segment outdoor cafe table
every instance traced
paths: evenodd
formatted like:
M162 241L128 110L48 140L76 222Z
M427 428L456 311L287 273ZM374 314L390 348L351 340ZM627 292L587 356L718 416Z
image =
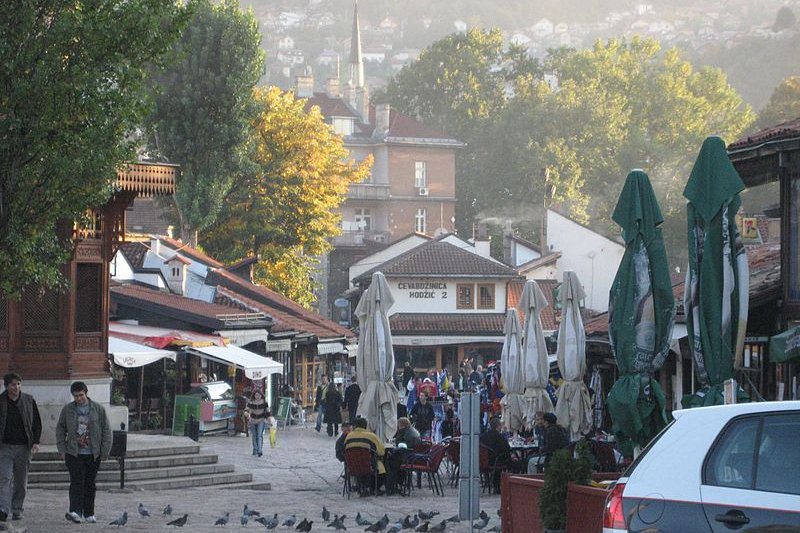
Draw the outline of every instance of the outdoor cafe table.
M534 443L514 441L509 441L512 457L516 458L519 461L526 465L531 456L538 454L539 449L538 445Z

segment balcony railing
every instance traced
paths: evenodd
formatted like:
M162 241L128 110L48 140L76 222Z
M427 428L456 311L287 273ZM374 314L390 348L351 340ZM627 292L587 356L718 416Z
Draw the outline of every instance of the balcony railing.
M344 231L341 235L334 237L332 242L334 246L359 246L368 241L372 241L384 243L388 242L389 236L389 232L369 231Z
M358 183L360 184L352 184L349 188L347 195L348 199L377 200L384 200L390 198L390 186L385 184Z

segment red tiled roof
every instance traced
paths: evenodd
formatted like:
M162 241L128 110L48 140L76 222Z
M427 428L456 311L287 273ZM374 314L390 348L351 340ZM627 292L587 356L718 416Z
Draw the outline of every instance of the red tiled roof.
M310 332L321 338L344 337L350 338L354 337L353 332L328 319L317 313L304 308L290 299L266 287L253 284L223 269L211 269L206 279L206 284L222 286L233 292L246 297L258 304L267 306L274 310L282 312L300 319L309 324L303 331L307 331L310 326L319 332Z
M325 117L349 117L358 119L356 113L340 98L331 98L325 93L314 93L314 96L306 99L305 110L307 111L313 106L319 107L321 114Z
M240 306L252 312L262 312L268 315L273 319L274 323L272 330L273 333L286 332L296 332L299 334L309 334L324 338L332 337L330 332L316 326L292 315L288 313L272 308L265 304L252 299L220 286L217 287L216 301L227 304Z
M112 300L119 304L123 304L142 309L149 310L178 317L187 321L213 329L218 329L226 325L224 321L220 316L237 314L237 309L230 306L198 300L139 285L129 284L128 285L112 286L110 290ZM269 327L269 319L254 320L252 327Z
M766 128L747 136L732 143L728 146L728 150L735 150L752 147L766 142L800 137L800 117L780 124Z
M399 313L389 317L390 327L393 335L430 335L443 336L447 335L502 336L504 325L504 314L496 313L475 314L471 313L453 314Z
M191 247L188 243L184 243L180 241L163 236L157 236L161 243L181 254L213 268L220 268L224 267L223 263L207 255L198 249Z
M556 280L536 280L538 284L545 296L549 304L540 314L543 330L548 331L553 331L558 329L558 323L554 303L555 300L553 291L558 286L560 282ZM519 304L526 280L513 280L508 284L507 299L507 307L517 309L521 324L524 324L524 310L520 309Z
M450 243L437 240L433 240L422 244L356 277L353 281L367 281L373 273L379 271L388 276L401 276L405 275L439 277L497 277L506 278L518 276L516 271L504 265L458 247Z

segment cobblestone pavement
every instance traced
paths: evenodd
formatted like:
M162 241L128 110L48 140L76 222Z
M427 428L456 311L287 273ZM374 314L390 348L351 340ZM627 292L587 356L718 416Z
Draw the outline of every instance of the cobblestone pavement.
M124 493L104 491L98 492L96 507L98 524L74 524L66 521L64 514L69 506L67 490L29 489L25 504L25 518L12 524L36 533L133 530L144 531L173 531L177 529L165 527L168 520L160 515L160 510L168 503L174 508L173 518L186 513L190 516L183 530L194 532L219 532L222 528L214 525L215 519L230 511L230 521L224 529L264 531L264 527L251 521L245 528L239 522L244 503L264 514L278 513L280 521L294 513L300 522L304 516L314 521L312 531L336 531L322 523L321 510L324 504L331 513L346 514L345 525L349 531L364 531L354 523L357 511L371 522L388 513L390 525L398 519L421 509L425 511L435 510L441 513L430 522L432 526L458 512L458 490L448 486L445 475L445 497L436 496L423 484L422 489L415 488L411 496L371 497L360 498L354 493L349 500L342 496L340 476L343 467L334 457L334 438L315 431L310 424L305 428L292 427L278 432L277 447L271 450L267 444L262 458L252 456L250 438L243 436L203 436L200 441L202 452L219 454L220 463L235 464L237 472L248 471L253 473L255 481L271 482L272 490L260 491L231 488L202 488ZM496 512L501 502L498 495L481 494L480 506L491 517L485 531L501 524ZM469 522L448 525L446 531L454 533L470 532ZM124 511L128 511L128 522L122 529L109 524ZM140 501L155 515L150 518L141 518L136 511ZM274 532L295 530L280 526Z

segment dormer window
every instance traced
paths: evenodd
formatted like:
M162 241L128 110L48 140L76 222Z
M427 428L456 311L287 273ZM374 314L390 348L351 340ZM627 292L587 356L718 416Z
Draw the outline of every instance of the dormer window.
M177 267L172 267L172 276L175 277L179 277L180 275L180 269Z
M353 134L354 130L354 119L350 118L342 118L334 117L332 120L332 126L334 130L337 134L345 136L349 136Z

